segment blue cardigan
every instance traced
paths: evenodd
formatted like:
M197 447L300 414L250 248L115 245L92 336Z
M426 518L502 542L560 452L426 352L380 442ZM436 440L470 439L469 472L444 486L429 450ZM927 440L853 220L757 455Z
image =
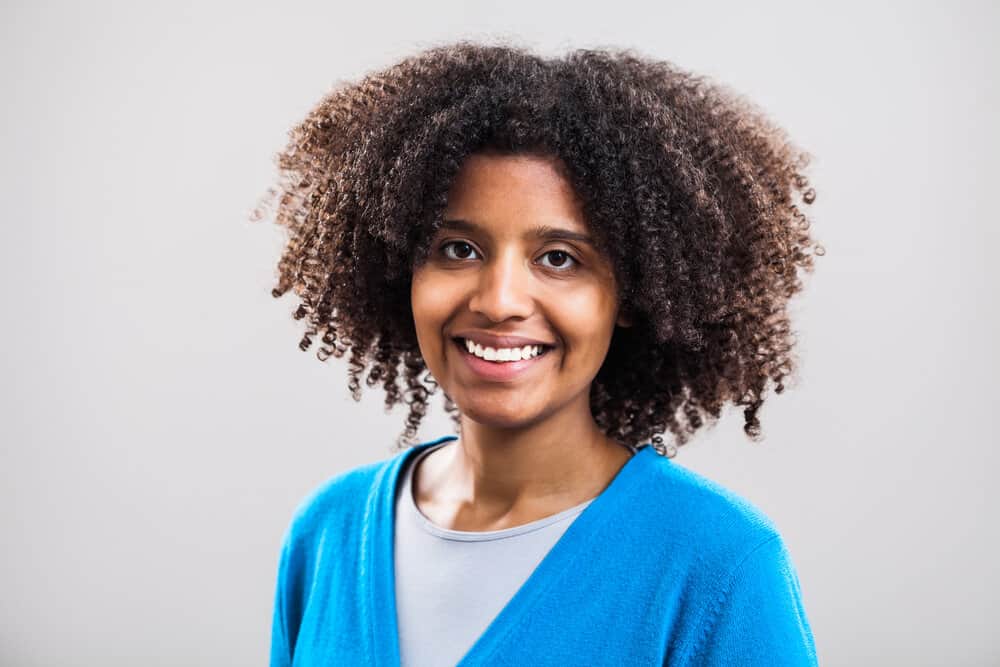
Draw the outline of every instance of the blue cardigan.
M604 665L813 665L817 662L812 634L803 607L797 575L778 531L761 512L728 490L659 455L647 443L622 468L608 487L580 514L458 664L462 667L477 665L543 666ZM399 666L392 537L396 485L404 463L418 451L455 436L446 436L338 475L317 489L300 505L285 536L278 572L271 645L271 667L318 665Z

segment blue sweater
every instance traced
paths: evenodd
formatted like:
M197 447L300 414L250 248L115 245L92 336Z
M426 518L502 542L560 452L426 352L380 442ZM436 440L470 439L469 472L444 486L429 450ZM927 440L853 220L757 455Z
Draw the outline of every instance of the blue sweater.
M580 514L459 663L461 667L477 665L543 666L604 665L813 665L817 662L812 635L803 607L797 575L778 531L760 511L729 491L661 456L648 443L622 468L608 487ZM390 458L342 473L321 486L300 505L286 534L279 564L271 646L271 667L318 665L399 665L393 558L393 520L396 485L408 456L454 435L410 448Z

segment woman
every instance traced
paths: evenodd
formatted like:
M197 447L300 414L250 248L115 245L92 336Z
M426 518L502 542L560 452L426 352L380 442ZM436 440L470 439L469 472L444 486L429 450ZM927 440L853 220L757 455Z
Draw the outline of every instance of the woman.
M293 290L302 299L294 317L309 320L303 350L321 335L320 359L349 353L351 394L360 399L360 380L385 387L387 408L405 401L410 410L394 456L335 476L302 503L286 535L279 568L272 641L271 665L576 665L815 664L816 655L793 564L774 524L745 500L671 461L677 448L731 403L743 407L747 436L760 437L758 414L770 381L780 393L794 366L786 302L801 289L799 272L811 270L814 245L796 201L811 203L814 195L801 171L809 160L744 100L699 78L627 51L578 51L561 58L543 58L518 48L461 43L435 48L331 92L294 131L278 162L282 170L276 221L290 229L274 296ZM414 444L427 399L440 387L459 434Z

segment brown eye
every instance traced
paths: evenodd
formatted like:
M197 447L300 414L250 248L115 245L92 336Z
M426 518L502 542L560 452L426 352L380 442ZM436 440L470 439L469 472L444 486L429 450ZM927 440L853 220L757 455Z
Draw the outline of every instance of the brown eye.
M547 267L561 270L569 270L575 267L577 263L576 259L566 252L559 250L554 250L546 253L542 257L550 257L550 263Z
M449 259L461 260L468 259L470 255L476 252L469 243L461 241L452 241L444 244L441 248L442 253ZM454 254L448 251L450 249L454 249Z

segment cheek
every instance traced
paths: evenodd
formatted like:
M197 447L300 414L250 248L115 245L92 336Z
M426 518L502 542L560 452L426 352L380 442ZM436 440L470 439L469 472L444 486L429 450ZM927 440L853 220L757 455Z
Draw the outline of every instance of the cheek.
M427 358L435 356L432 351L440 350L442 344L442 329L454 309L454 297L449 290L449 281L438 279L432 271L414 273L411 288L411 310L422 354Z
M574 351L595 356L594 362L599 366L608 347L614 327L616 304L614 296L601 289L588 289L564 295L558 302L558 309L551 314L554 325L565 339L570 352Z
M431 281L419 274L414 274L411 287L411 312L421 348L425 346L424 334L435 318L435 306Z

